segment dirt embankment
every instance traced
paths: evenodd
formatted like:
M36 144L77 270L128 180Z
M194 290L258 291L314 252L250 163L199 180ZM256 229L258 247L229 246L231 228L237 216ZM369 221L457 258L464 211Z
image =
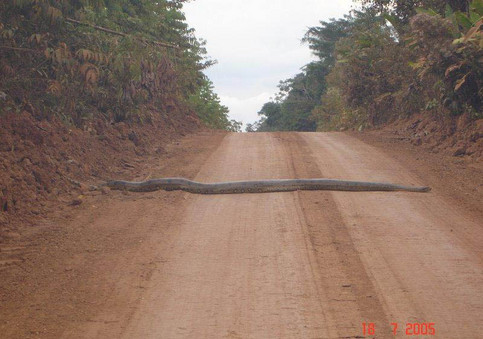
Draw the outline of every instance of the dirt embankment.
M410 118L402 119L382 128L382 131L396 135L401 140L406 140L416 146L420 146L432 152L462 158L466 161L475 163L481 161L483 157L483 119L473 120L469 118L467 114L457 117L447 117L430 115L422 113L412 115Z
M355 137L382 150L389 155L398 159L416 172L428 186L444 188L446 199L453 200L455 204L462 204L471 210L477 211L481 209L483 181L483 119L470 121L466 115L455 118L442 118L438 121L435 117L424 114L419 114L406 119L399 120L382 128L363 132L350 132Z
M103 120L91 121L82 129L66 125L57 119L45 120L36 120L30 113L12 114L0 117L0 242L16 234L16 228L19 223L26 224L45 216L50 212L70 208L70 205L82 204L84 195L89 194L89 184L94 184L107 178L128 175L130 171L141 166L146 156L165 153L163 146L169 141L199 129L201 124L195 115L173 114L169 115L152 110L149 123L139 124L122 122L113 124ZM84 183L80 185L75 182Z

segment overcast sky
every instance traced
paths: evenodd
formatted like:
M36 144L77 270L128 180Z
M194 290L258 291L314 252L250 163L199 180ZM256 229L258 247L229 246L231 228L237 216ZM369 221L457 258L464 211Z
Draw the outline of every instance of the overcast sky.
M184 4L184 10L189 26L195 29L197 37L207 40L207 49L210 57L219 63L205 71L214 84L216 93L220 96L222 103L230 108L230 118L249 123L259 119L257 113L266 102L278 92L277 87L279 81L287 79L300 72L300 68L313 59L308 46L299 42L309 26L317 26L321 20L340 17L350 11L355 5L352 0L197 0Z

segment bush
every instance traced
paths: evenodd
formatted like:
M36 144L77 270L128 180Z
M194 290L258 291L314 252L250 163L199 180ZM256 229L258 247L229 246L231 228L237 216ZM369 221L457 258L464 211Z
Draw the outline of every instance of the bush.
M481 45L483 40L480 29L482 20L480 14L477 19L473 16L474 24L467 16L466 28L462 28L454 18L466 16L451 14L449 18L444 18L439 15L421 13L411 19L411 32L408 40L410 45L416 52L419 57L416 62L412 63L413 68L417 71L420 81L431 84L438 91L433 95L440 103L442 107L447 108L451 114L458 115L467 112L476 117L481 115L482 85L483 74L480 61L483 56Z

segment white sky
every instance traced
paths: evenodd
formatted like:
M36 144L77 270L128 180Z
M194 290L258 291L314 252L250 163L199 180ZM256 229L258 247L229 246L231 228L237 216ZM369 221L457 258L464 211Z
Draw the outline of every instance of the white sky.
M220 97L222 103L230 108L230 118L249 123L259 119L257 113L266 102L278 92L277 86L280 80L285 80L300 72L300 68L313 59L307 45L302 45L300 41L309 27L318 25L319 21L342 16L355 6L352 0L196 0L183 5L188 25L196 30L196 37L207 40L207 49L210 57L217 60L218 64L204 71L215 85L215 91Z

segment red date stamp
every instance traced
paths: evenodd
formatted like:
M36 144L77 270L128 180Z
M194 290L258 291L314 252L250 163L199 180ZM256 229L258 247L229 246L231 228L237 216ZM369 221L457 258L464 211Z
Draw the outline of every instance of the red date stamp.
M400 328L398 323L394 322L391 325L393 335L401 334L401 332L407 336L432 336L436 334L435 323L426 322L420 323L406 323L404 328L404 326ZM372 322L362 322L362 331L363 335L376 335L376 324Z

